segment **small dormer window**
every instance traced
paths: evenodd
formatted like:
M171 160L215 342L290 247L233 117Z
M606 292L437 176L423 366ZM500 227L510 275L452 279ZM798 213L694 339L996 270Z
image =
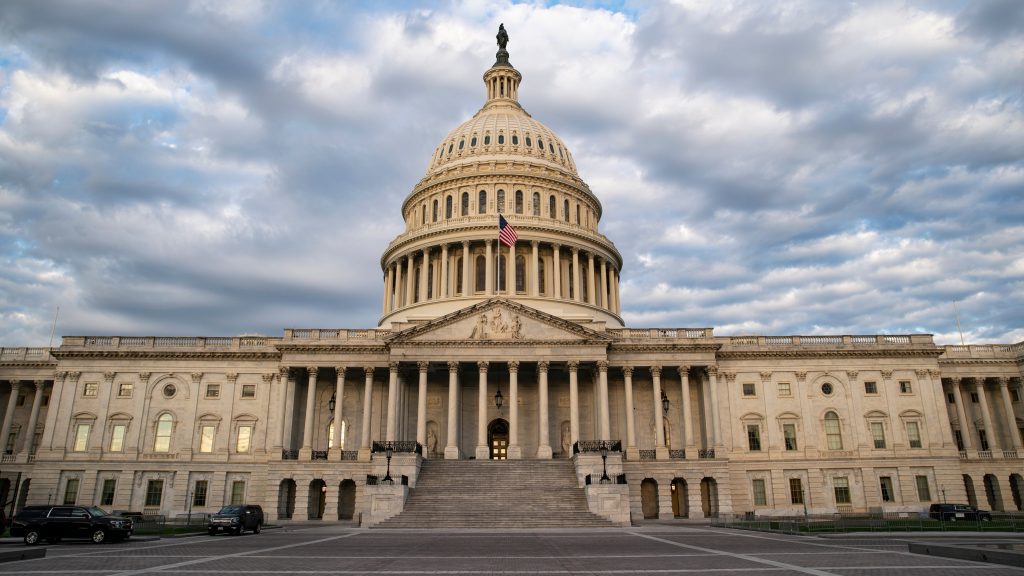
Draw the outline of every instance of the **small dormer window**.
M488 134L487 133L484 137L484 145L489 145L490 143L490 135Z
M505 141L505 138L503 134L499 134L497 138L497 142L499 145L503 145Z
M519 144L519 140L517 135L515 134L513 134L511 138L511 141L512 145L517 145Z
M463 150L465 143L464 139L462 140L460 140L458 149L461 151L462 150Z
M474 136L471 138L470 145L471 147L475 147L477 144L477 138L478 137Z
M537 141L538 145L538 147L543 153L544 148L542 140L539 137Z
M554 155L554 148L552 144L550 142L549 145L549 149L551 154Z
M530 136L526 136L525 141L525 143L527 147L531 147L532 145L532 140Z
M449 155L452 153L454 145L452 144L450 144L448 149L448 153Z

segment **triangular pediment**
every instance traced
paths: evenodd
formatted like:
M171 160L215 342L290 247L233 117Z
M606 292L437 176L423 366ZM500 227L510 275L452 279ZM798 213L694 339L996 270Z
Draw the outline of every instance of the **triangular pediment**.
M469 341L522 343L529 342L608 342L611 338L606 334L519 303L502 298L492 298L422 324L394 333L389 340L391 344L421 342L464 342Z

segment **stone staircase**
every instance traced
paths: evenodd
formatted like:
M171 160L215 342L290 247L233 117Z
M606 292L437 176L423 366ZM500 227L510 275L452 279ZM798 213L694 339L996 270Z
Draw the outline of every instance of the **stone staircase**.
M415 489L411 489L403 513L377 524L377 528L538 528L613 527L611 522L589 512L584 489L578 488L573 464L568 461L492 460L424 460Z

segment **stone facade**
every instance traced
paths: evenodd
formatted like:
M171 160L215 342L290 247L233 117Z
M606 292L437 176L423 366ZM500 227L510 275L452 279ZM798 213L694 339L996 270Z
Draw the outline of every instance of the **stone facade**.
M0 471L0 496L23 503L72 502L168 515L210 512L233 500L261 503L272 521L310 518L379 520L399 512L424 459L572 459L593 510L617 522L652 516L698 518L730 513L782 515L843 511L921 511L934 501L967 501L998 510L1021 510L1024 345L935 346L930 335L716 336L711 328L629 329L621 321L618 283L623 261L612 242L597 230L603 208L578 174L568 147L517 103L521 75L507 63L508 54L483 75L488 97L480 112L450 133L433 153L427 173L401 206L407 229L387 247L381 259L384 287L381 322L375 329L285 329L282 336L204 337L65 336L59 349L3 349L0 353L0 405L6 406L0 436L6 447ZM511 250L496 239L499 213L515 226L520 238ZM622 442L606 458L573 449L595 440ZM407 442L390 457L372 448L379 441ZM404 481L392 486L375 483L387 475ZM627 484L599 484L604 473Z

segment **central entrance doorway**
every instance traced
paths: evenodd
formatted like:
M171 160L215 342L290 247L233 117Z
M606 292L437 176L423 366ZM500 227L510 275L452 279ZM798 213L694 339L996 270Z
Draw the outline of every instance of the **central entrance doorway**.
M507 459L507 453L509 438L509 425L506 420L498 418L490 422L488 426L488 444L490 448L490 459L499 460L503 460Z

